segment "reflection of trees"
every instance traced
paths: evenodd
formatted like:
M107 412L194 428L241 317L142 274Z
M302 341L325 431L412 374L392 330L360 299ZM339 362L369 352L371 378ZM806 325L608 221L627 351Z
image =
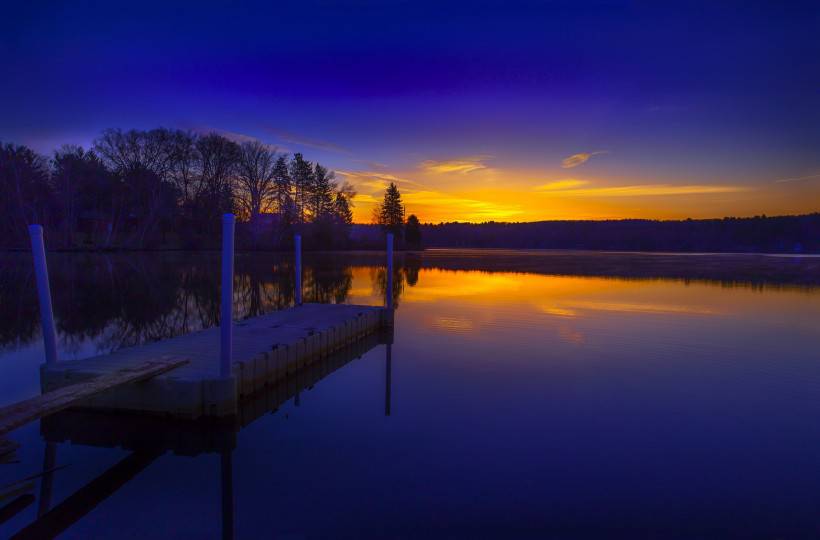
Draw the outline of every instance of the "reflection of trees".
M415 255L408 254L403 257L399 258L394 261L393 274L393 303L394 307L398 307L400 302L401 296L406 285L411 287L416 285L421 265L421 258ZM373 290L377 293L382 300L386 299L387 285L387 270L385 266L379 266L375 267L371 267L370 274Z
M382 301L386 302L387 282L387 271L386 267L376 267L370 269L370 274L372 286ZM401 294L404 289L404 278L401 267L397 263L393 268L393 277L392 288L393 306L398 308L401 298Z
M64 349L77 352L84 341L95 341L99 351L111 351L123 347L167 338L216 325L219 321L219 253L173 254L130 253L126 254L48 254L52 295L59 340ZM234 289L235 317L244 318L287 307L294 302L294 269L291 257L278 254L239 254L236 260ZM0 272L0 346L17 346L39 338L39 314L30 256L26 254L5 254ZM352 286L352 269L336 257L319 258L313 263L306 261L304 272L305 302L345 302Z
M319 255L312 259L312 264L305 268L304 279L304 301L308 302L329 303L341 303L346 300L352 285L352 270L349 266L341 264L338 260L338 256Z
M0 254L0 347L15 346L29 342L37 336L39 329L37 298L34 288L34 278L31 257L27 258L21 254Z
M405 257L403 263L403 270L406 282L410 287L415 286L418 281L419 272L422 262L421 257L416 254L408 253Z

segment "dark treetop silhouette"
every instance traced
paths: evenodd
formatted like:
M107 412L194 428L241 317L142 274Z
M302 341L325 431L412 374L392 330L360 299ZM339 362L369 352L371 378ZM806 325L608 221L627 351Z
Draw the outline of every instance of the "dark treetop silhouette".
M820 253L820 214L789 216L670 221L638 220L587 221L549 221L525 223L461 223L421 224L414 214L405 222L405 209L398 188L391 182L373 216L374 225L353 225L351 208L356 191L349 184L336 182L334 173L298 153L288 156L256 140L237 143L217 133L204 134L161 128L145 131L105 130L89 150L74 146L64 146L49 160L24 146L0 143L0 248L26 248L26 225L40 222L46 227L49 248L77 249L214 248L219 237L219 217L227 211L238 214L237 238L239 249L290 249L295 231L304 235L306 249L382 249L384 232L393 232L399 247L464 247L676 251Z
M212 247L218 235L219 217L225 212L236 212L241 222L240 241L245 248L280 248L289 246L294 230L308 237L311 247L347 248L352 202L355 193L349 184L336 182L334 173L296 153L291 158L258 141L235 142L217 133L203 134L160 128L147 131L105 130L89 150L74 146L64 146L49 160L22 146L0 143L0 187L5 195L0 202L2 245L6 247L24 247L26 224L41 222L49 233L49 246L68 248L141 248L164 247L189 248Z

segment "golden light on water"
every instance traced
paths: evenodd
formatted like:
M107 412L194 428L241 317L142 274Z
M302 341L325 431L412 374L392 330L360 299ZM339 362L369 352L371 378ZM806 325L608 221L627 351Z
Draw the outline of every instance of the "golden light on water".
M419 270L418 279L414 287L404 283L400 299L399 316L414 319L415 323L435 333L469 335L479 340L491 334L501 332L515 334L535 330L551 333L560 341L573 345L589 344L589 333L600 336L603 328L606 335L638 336L653 326L685 332L688 324L711 326L718 322L724 327L742 326L744 320L763 320L772 325L788 325L809 331L810 321L820 319L820 306L812 296L795 289L780 290L768 294L752 287L741 285L729 288L713 282L697 281L632 279L549 275L507 272L457 271L428 268ZM354 267L350 302L379 304L379 291L375 287L374 268ZM796 313L791 320L781 320L776 314L785 312Z

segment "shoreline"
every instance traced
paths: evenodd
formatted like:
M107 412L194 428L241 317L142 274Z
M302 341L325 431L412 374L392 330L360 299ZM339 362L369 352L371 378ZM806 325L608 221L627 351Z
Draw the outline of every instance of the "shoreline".
M763 251L693 251L598 249L566 248L519 248L497 247L428 247L420 249L395 249L395 253L408 254L418 254L444 252L476 252L550 254L569 254L573 253L586 254L595 253L606 254L707 257L712 256L761 256L791 258L820 258L820 252L808 252L804 253ZM139 248L79 249L57 248L47 249L47 253L76 254L108 254L143 253L221 253L220 248L206 249L162 248ZM355 255L377 253L384 253L385 249L367 249L362 248L346 250L316 250L302 249L305 254L348 254ZM236 249L235 254L291 254L292 250ZM31 248L0 248L0 254L23 253L31 253Z

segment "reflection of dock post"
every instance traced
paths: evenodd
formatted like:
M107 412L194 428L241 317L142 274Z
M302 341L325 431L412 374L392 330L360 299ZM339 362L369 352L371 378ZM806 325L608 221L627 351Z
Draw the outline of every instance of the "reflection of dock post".
M392 354L392 344L388 343L386 346L386 370L385 393L385 416L390 416L391 412L391 394L392 376L391 372Z
M295 305L302 305L302 264L301 241L301 235L297 234L294 236L295 276Z
M222 514L222 536L223 540L232 540L234 537L234 505L233 482L232 459L232 450L223 450L221 454L221 480Z
M388 309L392 309L393 305L393 243L394 236L391 232L386 235L386 251L387 263L386 298L385 302Z
M39 502L37 516L42 517L50 509L53 489L53 483L54 471L56 464L56 443L52 442L46 442L45 449L43 468L44 473L42 477L39 498Z
M46 258L43 235L43 227L39 225L30 225L29 228L38 294L44 345L47 365L57 363L56 336Z
M221 306L220 329L221 336L220 349L220 377L229 377L231 373L232 345L232 314L233 292L234 262L234 238L235 218L233 214L223 214L223 221L221 295Z

